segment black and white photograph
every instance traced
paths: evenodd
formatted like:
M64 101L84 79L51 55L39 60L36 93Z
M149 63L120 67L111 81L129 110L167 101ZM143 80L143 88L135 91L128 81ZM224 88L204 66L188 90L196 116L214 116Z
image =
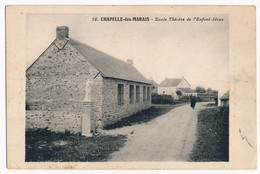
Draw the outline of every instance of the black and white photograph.
M73 14L27 14L27 37L28 35L26 83L26 161L86 161L196 161L228 161L229 133L229 91L228 82L229 74L228 15L223 14L209 15L199 15L195 14L185 15L176 14L158 15L149 14L145 16L140 14L114 15L99 14L95 15Z
M233 16L224 11L209 13L210 9L204 7L201 11L191 7L182 12L174 7L160 7L158 11L151 7L133 7L127 6L115 7L111 6L106 8L96 7L86 7L76 12L76 6L69 11L67 7L48 7L37 12L38 7L29 12L20 12L25 22L23 29L25 33L25 39L23 43L25 59L22 79L24 95L20 104L24 106L23 119L23 138L20 142L24 141L22 156L24 164L28 166L40 163L62 164L68 162L80 162L81 165L88 164L126 164L134 162L181 162L187 168L193 168L186 166L206 163L225 166L234 163L235 154L234 142L238 141L244 145L246 149L252 150L249 154L255 153L255 144L254 133L248 135L248 126L255 130L253 117L248 117L252 122L246 120L239 122L234 119L240 116L236 108L249 99L245 93L239 101L237 93L247 87L235 86L241 83L254 87L255 79L240 75L247 68L243 68L237 75L236 68L246 65L236 61L232 51L235 46L230 27L232 23ZM250 97L254 98L256 94L251 91Z

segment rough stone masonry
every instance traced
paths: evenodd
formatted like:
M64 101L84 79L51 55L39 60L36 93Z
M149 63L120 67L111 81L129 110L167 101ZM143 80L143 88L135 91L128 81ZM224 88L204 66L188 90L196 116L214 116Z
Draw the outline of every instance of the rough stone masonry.
M68 131L81 133L87 124L90 124L90 130L93 132L99 127L105 126L139 111L151 107L151 83L131 64L134 62L128 63L112 57L89 46L69 38L69 28L65 26L56 27L56 38L50 45L26 71L26 128L42 128L47 127L51 130L56 131ZM86 123L83 118L86 118L86 114L90 123ZM132 90L130 96L130 85ZM119 92L119 86L121 91Z

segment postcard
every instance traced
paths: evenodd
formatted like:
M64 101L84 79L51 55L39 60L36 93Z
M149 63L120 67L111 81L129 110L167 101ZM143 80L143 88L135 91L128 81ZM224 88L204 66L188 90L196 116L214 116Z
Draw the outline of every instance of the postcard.
M6 65L7 87L7 167L11 169L256 169L257 144L256 99L256 10L254 6L6 6Z

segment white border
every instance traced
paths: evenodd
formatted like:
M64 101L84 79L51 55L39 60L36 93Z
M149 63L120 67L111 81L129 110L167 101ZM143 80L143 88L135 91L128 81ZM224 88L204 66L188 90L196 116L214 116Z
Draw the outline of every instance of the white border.
M259 19L260 11L259 13L260 1L258 0L207 0L209 1L201 0L196 1L192 0L140 0L142 1L134 0L111 0L107 1L103 0L1 0L0 3L0 174L8 174L12 173L19 174L38 174L53 173L58 174L77 173L77 174L81 173L102 174L100 173L117 174L122 173L127 174L131 173L154 174L161 173L165 174L176 173L198 173L202 174L207 173L230 173L253 174L260 173L260 169L259 168L260 164L259 159L259 149L257 154L258 160L257 164L258 168L257 170L201 170L163 170L144 170L140 171L136 170L105 170L95 170L97 171L89 170L10 170L6 168L6 109L5 68L5 6L8 5L255 5L257 8L257 36L260 35L259 25L260 21ZM259 80L257 80L257 115L259 115L259 101L260 97L259 92ZM259 66L258 55L257 58L257 76L259 76ZM257 136L258 140L260 139L259 134L259 126L258 126L257 130L258 134ZM258 43L257 45L257 53L259 50ZM257 37L257 44L259 41L259 37ZM259 123L259 118L257 121L257 126ZM260 143L258 142L258 148Z

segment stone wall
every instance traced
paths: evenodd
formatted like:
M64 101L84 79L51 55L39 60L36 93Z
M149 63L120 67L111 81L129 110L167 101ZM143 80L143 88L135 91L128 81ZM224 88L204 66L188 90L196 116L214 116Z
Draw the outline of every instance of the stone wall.
M69 131L73 133L82 133L82 122L83 118L91 117L91 113L92 103L90 102L78 102L56 103L42 103L44 102L38 103L39 102L35 103L31 103L30 107L31 106L35 107L30 109L32 110L27 110L26 113L26 129L33 128L46 128L52 131L57 132L62 132ZM33 110L36 108L38 110ZM90 122L86 124L91 124ZM84 125L87 126L89 125Z
M85 96L86 84L88 80L91 84L102 81L102 77L100 76L94 78L99 72L89 63L87 59L80 54L70 43L67 43L64 49L59 50L54 44L51 44L47 50L42 54L26 72L26 101L54 101L58 100L67 101L80 101L84 100ZM93 89L97 89L96 85ZM94 99L95 99L96 95L93 95Z
M149 101L143 101L143 87L145 86L147 92L147 87L149 87L151 91L151 86L147 84L131 82L127 81L107 78L103 78L98 70L75 48L68 41L62 46L56 46L63 43L59 43L55 40L32 65L26 72L26 107L31 111L27 111L27 121L28 127L33 127L33 120L37 126L38 125L53 129L62 123L66 128L77 132L80 128L77 126L71 127L67 125L69 123L79 125L79 122L81 111L80 107L75 104L86 101L92 101L91 116L91 131L95 130L99 124L98 125L98 120L102 120L103 126L113 123L121 119L151 106L151 95ZM117 92L118 84L124 84L124 105L118 105L117 100ZM130 85L134 85L134 102L130 104L129 91ZM140 102L136 102L136 85L140 86ZM74 117L75 121L70 120ZM71 103L73 100L74 104Z
M151 87L151 85L133 82L121 80L107 78L103 78L103 89L102 118L103 126L105 126L109 124L111 124L123 118L131 115L139 111L149 108L151 105L151 93L150 91L150 100L143 100L143 87L145 86L147 92L147 86L148 88L149 86L151 92ZM124 104L120 105L118 103L117 97L118 93L117 88L118 88L118 84L123 84L124 92ZM130 103L130 95L129 93L130 89L130 85L134 86L134 95L133 103ZM140 86L140 102L136 102L136 86Z
M32 110L34 111L27 110L26 113L26 129L33 128L46 128L49 130L56 132L62 132L69 131L73 133L81 133L81 129L82 129L81 125L82 115L79 113L73 113L65 111L44 111Z
M62 112L60 105L65 105L71 101L93 101L92 114L91 120L92 124L92 131L97 125L97 120L101 118L102 114L102 78L98 70L94 68L90 62L76 49L68 41L61 50L56 46L59 44L54 41L32 65L32 66L27 69L26 74L26 103L27 109L45 111L56 110L58 115ZM50 107L47 103L52 103Z

